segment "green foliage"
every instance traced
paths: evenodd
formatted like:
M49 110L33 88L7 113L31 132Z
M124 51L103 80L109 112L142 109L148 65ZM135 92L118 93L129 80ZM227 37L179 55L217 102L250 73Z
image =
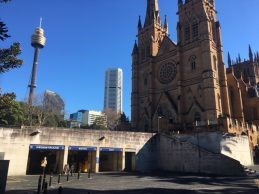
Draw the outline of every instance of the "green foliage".
M0 40L4 41L5 39L11 37L7 34L8 30L5 23L1 21L0 22Z
M16 97L14 93L9 93L7 94L0 94L0 124L3 125L21 125L23 121L24 117L22 109L19 103L18 104L15 100Z
M12 0L0 0L0 3L6 3Z
M69 125L68 121L67 121L63 119L61 119L60 121L59 119L58 127L67 128L69 127Z
M119 121L119 117L120 115L116 113L116 112L111 109L108 109L104 110L104 112L107 118L107 126L109 130L115 130L117 126Z
M129 118L125 115L124 111L120 116L118 126L117 124L116 130L125 131L129 131L131 129L131 125L129 121Z
M124 112L120 115L120 123L129 123L129 118L127 117L126 116Z
M14 43L14 44L9 47L11 48L5 49L0 49L0 73L2 73L6 72L11 69L20 67L22 65L23 61L19 59L17 59L17 56L21 54L20 44L18 43Z
M81 125L80 128L83 129L91 129L92 127L93 126L85 125Z
M21 67L21 66L23 62L22 60L17 58L21 53L20 43L14 43L9 47L11 48L4 49L0 49L0 74L3 73L4 73L11 69ZM9 35L8 34L8 29L6 25L3 21L0 21L0 40L3 41L8 38L11 36ZM6 3L12 0L0 0L0 3Z
M23 111L24 117L23 124L27 126L36 126L55 127L67 127L68 125L66 121L64 121L63 117L55 113L50 111L44 106L40 105L30 106L26 103L23 103L22 101L21 106Z
M92 126L91 127L92 129L107 130L108 128L107 129L107 124L103 118L101 117L97 117L94 122Z

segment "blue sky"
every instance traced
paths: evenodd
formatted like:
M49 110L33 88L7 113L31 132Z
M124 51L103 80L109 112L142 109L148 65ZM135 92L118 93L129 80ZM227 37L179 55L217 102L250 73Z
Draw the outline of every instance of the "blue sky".
M131 103L130 99L131 89L131 53L136 37L138 16L142 15L142 21L144 21L146 6L146 0L78 0L74 1L62 0L14 0L7 4L0 4L0 17L8 26L9 32L12 37L6 41L1 43L1 48L6 47L17 40L21 43L23 51L21 57L24 61L23 67L19 69L13 70L0 76L0 86L4 92L16 92L18 100L24 100L28 95L27 85L28 85L32 67L33 55L33 49L30 45L30 40L31 36L34 32L35 28L39 26L39 17L43 18L42 28L43 26L47 39L47 43L45 49L41 50L37 80L37 93L43 93L46 89L54 91L60 94L63 98L66 104L66 112L69 113L75 112L80 109L102 110L103 106L104 86L104 77L106 69L112 67L119 67L123 69L124 75L124 103L123 107L127 116L130 116L130 109ZM240 52L241 58L248 58L248 45L249 43L254 51L259 50L259 0L217 0L217 6L218 16L221 24L223 43L225 54L225 62L227 62L226 57L228 50L234 59ZM171 38L176 42L177 6L178 0L159 0L161 13L162 16L166 14L168 19Z

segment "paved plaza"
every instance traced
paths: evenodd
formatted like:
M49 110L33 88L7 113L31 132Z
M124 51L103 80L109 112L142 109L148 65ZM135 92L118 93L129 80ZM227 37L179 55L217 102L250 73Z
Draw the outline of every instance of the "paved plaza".
M63 188L62 194L118 194L122 193L131 194L167 194L171 193L175 194L224 194L259 194L259 187L257 180L259 180L259 174L254 175L250 175L246 177L214 177L191 175L182 175L159 173L161 174L152 174L124 173L102 173L98 174L92 174L90 180L87 174L82 174L78 181L77 176L69 177L69 181L66 180L66 176L61 176L61 184L57 184L57 176L54 176L52 182L52 186L48 188L48 193L54 194L57 193L60 186ZM23 176L19 177L9 177L8 180L6 194L29 194L36 193L37 189L38 176ZM47 181L49 181L49 176L47 176Z

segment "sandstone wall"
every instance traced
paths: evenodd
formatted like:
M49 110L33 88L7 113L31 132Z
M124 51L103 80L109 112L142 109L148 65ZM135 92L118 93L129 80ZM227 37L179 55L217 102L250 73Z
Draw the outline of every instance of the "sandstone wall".
M138 153L144 146L154 134L148 133L125 132L119 131L107 131L95 130L73 129L49 128L26 128L20 129L0 128L0 152L4 152L4 160L10 160L9 171L9 175L22 175L26 174L28 154L29 154L29 144L56 145L63 145L67 148L69 146L87 146L100 148L101 147L123 148L123 150L131 150L136 152L138 159L136 163L136 168L140 170L142 165L140 161L142 161L145 155L143 150L140 152L143 153L138 156ZM31 136L36 131L40 132L35 135ZM102 136L104 139L100 140Z
M167 170L177 172L181 172L202 173L220 175L243 175L243 169L241 164L237 161L222 154L213 153L199 147L194 144L185 141L181 141L180 139L169 137L170 136L161 135L159 139L160 143L159 144L159 168L162 170Z
M239 161L243 165L250 166L248 165L253 165L253 157L252 150L249 143L249 137L246 135L236 135L236 136L228 134L224 134L221 132L202 132L204 133L199 133L191 135L192 134L186 135L179 135L174 137L179 138L183 141L186 141L200 146L202 148L215 153L220 153L230 157Z

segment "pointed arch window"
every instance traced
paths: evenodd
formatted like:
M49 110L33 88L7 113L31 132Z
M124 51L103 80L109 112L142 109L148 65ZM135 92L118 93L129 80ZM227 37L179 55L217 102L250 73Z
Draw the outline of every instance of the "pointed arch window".
M189 62L191 67L191 70L195 70L196 68L196 56L194 55L189 58Z
M194 117L194 121L199 121L197 122L201 121L201 114L199 112L195 112Z
M191 33L190 26L191 25L187 24L184 29L184 33L185 41L189 41L191 36Z
M192 36L193 38L197 38L199 34L199 25L197 20L194 20L192 24Z

